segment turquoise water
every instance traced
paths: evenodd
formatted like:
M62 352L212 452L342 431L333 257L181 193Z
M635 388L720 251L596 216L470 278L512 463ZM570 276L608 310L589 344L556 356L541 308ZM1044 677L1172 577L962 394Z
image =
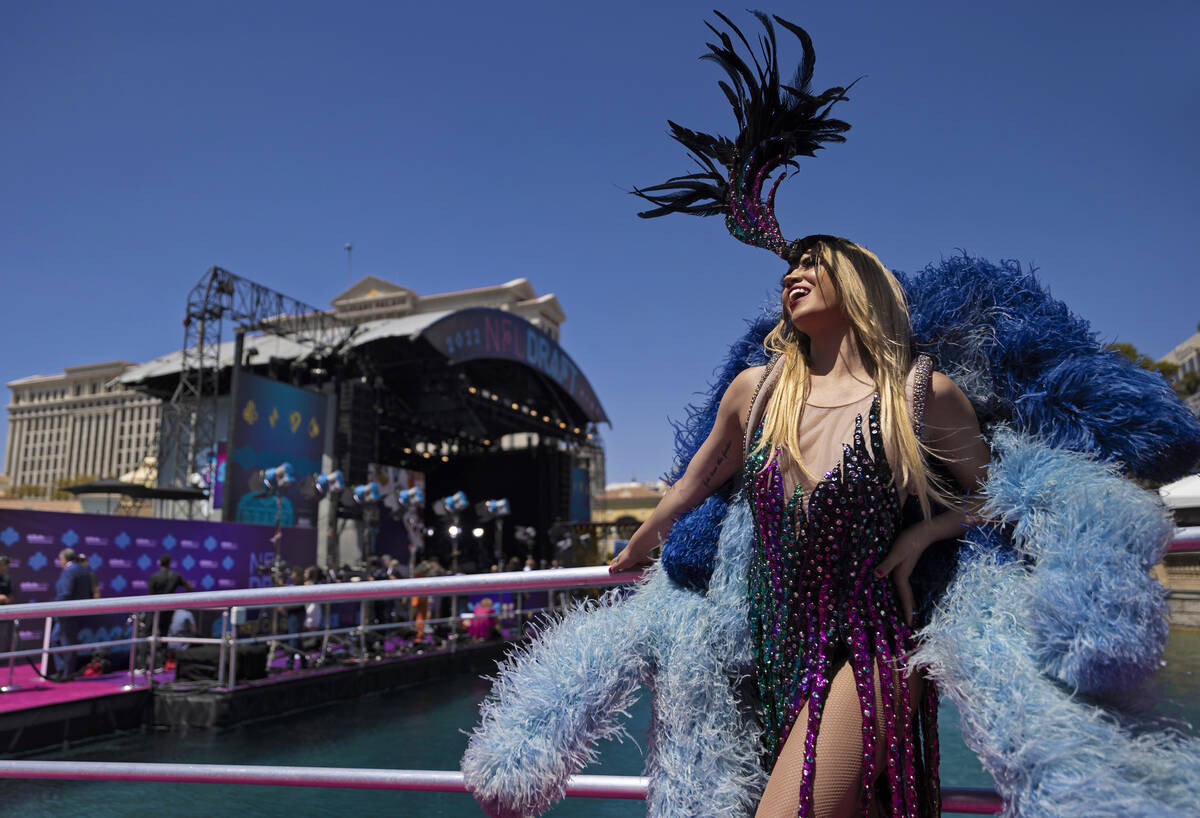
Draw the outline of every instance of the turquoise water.
M223 731L157 732L130 735L39 757L65 760L171 762L434 769L456 769L480 700L488 690L485 682L474 677L460 677L372 696ZM293 818L305 815L471 816L481 814L468 795L195 784L150 784L119 782L5 781L0 787L0 815L168 816L212 816L232 813ZM1200 634L1173 631L1158 688L1166 699L1157 706L1158 712L1193 723L1200 721ZM961 741L956 711L944 704L941 715L943 784L958 786L990 786L990 779ZM648 695L631 710L630 731L636 740L602 746L600 763L586 773L639 775L649 716ZM642 802L598 799L568 799L546 814L559 818L632 818L643 814Z

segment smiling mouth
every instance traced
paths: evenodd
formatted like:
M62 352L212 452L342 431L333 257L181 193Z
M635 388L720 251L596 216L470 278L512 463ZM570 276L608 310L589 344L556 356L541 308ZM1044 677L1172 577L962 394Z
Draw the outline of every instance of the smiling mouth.
M790 290L788 294L788 302L789 308L793 306L811 292L808 287L799 286Z

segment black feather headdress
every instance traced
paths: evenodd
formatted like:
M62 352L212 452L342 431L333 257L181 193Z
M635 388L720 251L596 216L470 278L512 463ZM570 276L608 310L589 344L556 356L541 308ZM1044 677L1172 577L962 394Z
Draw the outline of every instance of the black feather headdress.
M678 212L704 216L724 214L729 232L740 241L769 250L786 258L789 254L789 243L783 238L774 211L775 194L789 167L796 168L795 156L811 156L826 143L842 142L850 124L827 116L833 104L846 98L847 87L832 87L815 96L810 89L815 60L811 39L805 30L774 15L773 20L800 39L803 57L790 84L781 84L775 28L766 13L752 11L766 30L759 38L758 55L742 32L724 14L714 12L745 48L750 62L739 57L732 36L706 23L720 43L707 43L709 51L700 58L718 63L730 80L718 83L733 108L740 129L736 141L691 130L669 121L672 137L686 147L703 171L670 179L661 184L632 191L656 207L638 214L645 219ZM771 184L764 200L763 191L773 172L785 169Z

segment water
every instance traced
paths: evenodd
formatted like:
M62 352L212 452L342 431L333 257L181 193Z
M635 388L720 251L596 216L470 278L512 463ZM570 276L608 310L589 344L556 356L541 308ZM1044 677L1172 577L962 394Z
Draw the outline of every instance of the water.
M41 757L60 760L174 762L456 770L467 740L463 732L475 724L477 704L487 691L486 683L474 677L458 677L267 720L225 731L149 732L124 736ZM0 798L0 815L87 815L96 818L135 816L210 816L232 813L289 818L306 815L468 816L481 814L469 796L461 794L343 790L307 788L113 782L4 781ZM1160 693L1170 700L1159 703L1158 712L1194 724L1200 721L1200 634L1174 631L1167 649L1167 665L1159 680ZM954 709L945 703L940 717L943 783L952 786L991 786L990 778L962 742ZM585 772L620 775L640 775L649 715L648 695L631 710L630 730L636 740L603 745L599 764ZM645 813L641 801L598 799L566 799L547 814L556 818L632 818Z

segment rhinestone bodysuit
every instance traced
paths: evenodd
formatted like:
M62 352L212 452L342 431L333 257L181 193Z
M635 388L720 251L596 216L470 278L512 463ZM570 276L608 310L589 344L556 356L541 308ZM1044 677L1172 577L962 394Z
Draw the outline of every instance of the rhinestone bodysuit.
M851 664L862 713L863 762L860 801L863 816L867 815L872 784L880 772L875 769L876 724L875 667L885 728L886 772L878 781L887 784L885 801L893 816L938 815L936 693L929 683L915 719L906 688L888 668L902 667L912 645L912 633L904 622L891 578L876 578L872 571L889 552L900 527L901 505L885 453L880 426L880 400L877 393L871 403L865 434L861 413L856 419L852 442L843 446L842 462L812 488L806 503L802 486L786 491L778 447L768 464L771 447L760 447L762 424L755 430L746 463L745 480L754 519L754 541L748 588L751 627L766 746L767 770L774 765L803 708L808 705L803 764L798 816L811 815L817 736L830 684L844 661Z

